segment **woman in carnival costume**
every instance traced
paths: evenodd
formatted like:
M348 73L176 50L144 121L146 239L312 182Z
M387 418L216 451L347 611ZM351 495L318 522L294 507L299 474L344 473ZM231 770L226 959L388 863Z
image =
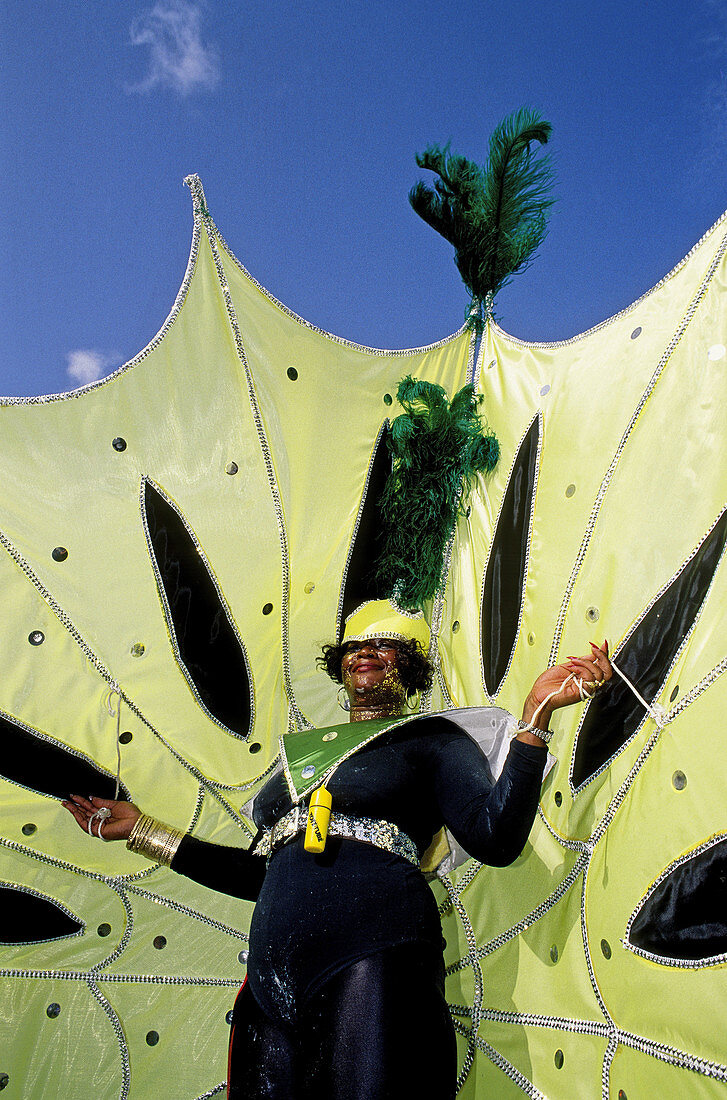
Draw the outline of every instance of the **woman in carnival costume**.
M402 612L388 600L369 601L348 619L342 644L325 646L320 662L345 696L350 720L341 726L281 736L281 766L253 800L252 815L260 833L249 850L220 846L181 833L146 816L131 803L76 796L64 804L84 830L105 840L127 840L127 847L213 889L256 902L250 932L248 975L233 1012L228 1089L229 1100L295 1100L311 1097L341 1100L385 1100L409 1093L438 1100L454 1097L456 1084L455 1034L444 997L443 939L436 903L423 875L435 837L445 826L470 856L489 865L508 866L523 850L535 816L546 762L551 712L594 694L612 678L607 644L541 673L529 693L519 722L498 708L473 708L426 715L411 714L411 699L431 685L428 629L422 615Z
M437 905L422 873L441 863L443 828L466 853L487 865L510 865L523 850L537 811L553 711L592 696L613 676L607 643L540 674L526 698L520 722L498 708L472 708L425 715L412 714L411 700L432 685L429 631L419 608L439 590L446 546L476 476L493 470L500 450L493 433L482 431L473 385L467 385L449 402L442 387L407 376L396 394L405 412L391 424L392 471L380 503L381 540L375 592L396 592L401 605L372 599L347 618L342 644L325 646L319 662L344 693L350 720L341 726L281 736L281 765L254 799L251 813L259 831L249 850L220 846L187 836L146 816L130 803L77 797L64 804L84 830L105 840L126 839L128 848L220 892L257 902L250 927L248 975L234 1008L228 1080L229 1100L393 1100L410 1093L426 1100L451 1100L457 1088L455 1033L444 997L443 940ZM551 127L535 112L523 109L504 120L493 134L485 167L432 145L416 161L439 177L433 190L421 181L409 195L415 211L456 246L455 259L472 299L467 322L481 328L486 305L515 272L526 267L546 232L550 176L547 159L533 160L533 149L548 143Z

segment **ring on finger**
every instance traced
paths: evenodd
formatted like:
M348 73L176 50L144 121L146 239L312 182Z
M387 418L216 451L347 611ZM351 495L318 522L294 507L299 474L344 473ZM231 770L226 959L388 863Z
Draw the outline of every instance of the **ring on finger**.
M102 827L104 823L111 815L111 810L107 807L102 807L94 812L89 819L88 824L88 831L89 835L94 836L92 829L94 820L98 819L97 831L95 835L100 839L104 839L102 835Z
M584 695L588 698L593 698L602 685L602 682L597 680L591 680L589 681L582 681L582 690Z

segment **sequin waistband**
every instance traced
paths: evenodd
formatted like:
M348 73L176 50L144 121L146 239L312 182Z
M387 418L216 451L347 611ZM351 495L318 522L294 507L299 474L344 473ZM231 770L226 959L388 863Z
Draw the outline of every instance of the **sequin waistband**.
M338 836L370 844L403 858L418 867L420 862L417 848L412 839L394 824L386 821L353 816L331 812L327 836ZM305 830L307 822L307 807L298 805L282 818L260 839L254 850L254 855L269 856L277 849L296 837Z

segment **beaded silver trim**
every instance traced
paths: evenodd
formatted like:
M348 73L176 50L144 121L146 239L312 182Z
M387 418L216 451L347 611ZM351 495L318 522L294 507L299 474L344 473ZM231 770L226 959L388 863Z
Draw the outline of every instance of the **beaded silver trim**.
M101 774L116 779L115 773L101 764L89 755L49 734L28 724L9 712L4 710L0 709L0 716L39 740L44 741L61 749L66 753L90 764ZM59 802L63 801L60 796L52 795L7 776L2 775L2 779L37 796ZM126 785L120 782L120 789L130 800L130 793Z
M377 357L409 357L445 346L463 334L466 328L465 323L453 334L431 344L420 347L407 349L379 349L360 344L335 335L307 321L282 303L251 275L234 254L206 209L199 211L203 216L208 233L212 230L229 257L247 279L274 305L288 317L304 327L342 346ZM194 195L197 191L205 202L201 183L198 176L190 175L184 180Z
M515 925L481 946L478 950L478 957L484 958L513 938L525 931L542 917L565 896L578 879L587 869L591 855L589 851L578 857L570 871L552 893L542 902L532 910Z
M661 1060L720 1080L727 1080L727 1066L697 1057L679 1049L618 1028L612 1029L607 1023L563 1017L485 1009L481 1018L522 1026L534 1026L566 1031L571 1033L597 1035L609 1040L604 1060L607 1074L618 1044L624 1045ZM449 1005L450 1010L454 1015L469 1016L467 1007ZM604 1100L608 1100L609 1093L604 1093Z
M727 952L694 960L675 958L659 955L640 948L631 942L630 935L633 922L645 903L664 880L668 878L675 869L692 860L711 848L727 839L727 832L716 834L670 863L651 884L628 919L624 937L622 941L623 946L641 957L663 966L690 969L701 969L727 962Z
M560 1017L529 1013L523 1013L493 1009L485 1009L483 1013L483 1019L490 1019L497 1022L509 1023L517 1025L550 1028L580 1034L596 1035L606 1038L610 1036L611 1032L608 1025L599 1021L580 1020L576 1018Z
M535 1100L549 1100L544 1094L501 1054L473 1029L465 1028L458 1019L453 1019L453 1025L456 1031L468 1040L468 1052L470 1045L485 1054L495 1066L501 1070L528 1096ZM458 1082L457 1091L462 1087Z
M484 339L478 340L478 334L473 330L471 335L468 352L467 371L467 382L477 388L480 379L482 356L482 350L484 346Z
M92 969L81 970L31 969L15 968L1 968L0 977L31 979L44 979L95 982L106 982L120 984L142 984L234 988L239 989L241 983L239 978L219 978L200 976L169 976L149 974L127 974L98 972Z
M492 320L493 327L510 341L521 347L551 349L569 346L607 327L628 314L669 281L691 258L700 248L703 243L716 228L727 219L726 210L699 239L686 255L664 276L653 286L632 303L610 317L598 323L584 332L560 341L532 343L522 340L507 333Z
M613 798L600 822L594 831L591 840L587 843L593 847L601 838L612 821L632 784L662 733L657 726L639 754L634 764ZM667 714L666 723L673 721L674 717L683 710L717 680L727 669L727 657L710 671L690 692L688 697L684 697Z
M419 867L419 856L415 843L398 826L386 821L331 812L327 835L351 839L375 846L407 860L415 866ZM254 851L254 855L269 856L275 851L305 831L308 817L307 807L297 805L274 825L259 841Z
M140 496L141 519L159 598L166 624L170 643L176 662L183 674L193 696L199 707L211 721L226 732L240 740L247 741L252 735L255 722L255 697L253 675L246 648L229 606L209 560L181 509L154 479L145 474L141 477ZM232 730L217 718L206 706L182 657L166 593L151 539L145 505L145 488L148 483L177 514L189 536L215 588L220 605L240 647L248 678L249 690L250 718L248 731L245 735Z
M602 1082L602 1100L610 1100L611 1095L610 1088L610 1070L612 1062L618 1048L618 1040L615 1035L611 1035L608 1040L602 1066L601 1080Z
M455 886L452 882L450 877L450 873L438 874L437 876L446 888L449 896L441 903L438 908L440 915L444 915L450 911L453 906L453 902L452 897L455 895L459 897L464 891L474 880L481 870L484 865L472 859L468 863L466 871Z
M250 783L239 788L235 787L226 788L223 784L212 782L198 769L184 758L148 720L134 702L120 686L118 682L87 643L66 613L57 602L22 555L7 536L0 530L0 543L38 592L79 647L88 661L129 709L157 739L180 765L194 777L236 823L245 827L239 816L217 792L221 789L245 789L258 780L253 778ZM58 745L69 751L76 751L58 741Z
M90 967L89 973L95 977L100 976L100 971L112 964L123 954L130 941L134 926L134 913L123 884L118 878L106 878L106 883L118 896L125 910L126 920L123 933L115 948L104 958Z
M98 987L95 981L89 980L87 984L91 993L100 1005L110 1022L116 1037L121 1059L122 1079L122 1085L118 1100L127 1100L129 1093L131 1076L130 1071L130 1063L128 1046L120 1019L110 1003Z
M525 595L527 587L529 564L535 514L535 500L542 454L543 426L542 410L538 410L521 436L514 453L499 506L489 551L483 571L480 593L479 637L481 678L483 691L488 700L494 701L509 674L520 633L524 608ZM523 575L517 626L506 668L492 695L488 693L484 670L484 656L482 648L485 581L502 511L509 485L523 444L535 421L538 425L538 438L537 442L533 485L531 495Z
M615 1051L615 1046L612 1051L613 1038L617 1031L617 1027L607 1008L596 978L590 947L586 919L586 887L592 852L588 856L588 860L584 869L581 894L580 918L581 922L581 931L584 955L592 988L598 1004L608 1025L610 1036L602 1068L602 1083L604 1100L609 1100L608 1083L610 1061Z
M386 637L393 640L408 641L410 636L400 633L392 631L387 631ZM369 638L362 635L351 635L346 640L351 642L358 641L367 641Z
M591 702L587 702L581 713L574 738L568 775L568 781L573 798L587 787L590 783L607 769L635 739L651 716L646 712L630 737L595 771L576 788L573 784L573 773L579 735ZM622 651L629 640L656 603L677 579L699 551L703 544L715 528L724 514L724 507L707 531L672 575L653 596L638 616L614 652L614 658ZM705 604L714 584L721 563L727 552L727 543L723 549L701 603L691 623L673 657L661 683L651 701L652 705L657 702L686 647L701 617Z
M549 911L571 888L583 872L590 858L590 853L583 853L576 861L568 874L548 897L511 927L475 949L478 961L483 959L526 930ZM446 971L447 975L453 974L467 968L471 960L467 957L451 964ZM465 875L461 883L452 888L452 895L459 898L475 877ZM477 864L477 871L481 870L482 864ZM440 906L440 913L447 911Z
M227 1088L227 1082L225 1080L207 1092L196 1098L196 1100L209 1100L223 1091Z
M6 879L0 879L0 887L6 887L49 902L81 926L78 930L66 934L38 939L19 941L9 941L0 939L0 945L10 947L32 946L80 937L85 933L87 926L85 922L65 905L52 896L22 884Z
M444 674L438 652L433 657L430 652L430 660L435 670L437 683L440 689L445 704L448 709L456 709L456 704L451 695ZM430 711L431 707L431 701L432 689L426 694L427 710Z
M111 382L146 358L149 354L159 346L179 314L187 295L195 269L198 253L200 234L199 222L195 220L193 224L193 234L185 273L174 303L167 317L156 334L148 344L130 360L106 377L72 390L56 394L18 398L14 397L0 397L0 407L5 406L33 405L78 398Z
M456 705L451 696L442 667L438 645L443 619L446 588L448 581L456 536L456 525L446 545L439 585L433 601L431 616L430 639L428 657L435 671L437 681L445 703L449 709L455 709ZM433 686L422 695L420 711L430 714Z
M608 1039L602 1073L602 1087L607 1090L611 1062L619 1043L666 1062L721 1080L727 1080L727 1066L694 1056L678 1049L620 1029L613 1029L606 1023L562 1017L484 1009L481 1018L520 1026L533 1026L565 1031L576 1034L596 1035ZM448 1005L450 1012L453 1016L469 1017L471 1013L466 1006ZM455 1028L465 1035L470 1031L454 1019ZM610 1094L605 1090L603 1097L608 1100Z
M477 947L476 936L466 909L462 903L457 890L452 883L448 874L438 876L449 895L450 901L460 920L469 950L466 962L472 968L474 983L474 992L473 1003L470 1010L470 1016L473 1024L471 1033L465 1036L468 1041L464 1059L457 1078L456 1092L460 1091L474 1063L476 1047L476 1034L482 1015L484 987L481 965L477 955ZM450 973L449 967L445 973Z
M659 1042L624 1031L620 1031L618 1040L624 1045L650 1055L660 1060L701 1074L722 1081L727 1081L727 1065L701 1058L679 1049Z
M204 801L205 793L205 788L200 785L198 791L196 802L192 817L187 831L192 832L199 822Z
M695 685L676 702L667 715L666 721L671 722L684 710L707 688L719 678L727 669L727 656L715 666Z
M576 582L599 517L601 507L617 465L639 416L655 387L665 367L692 319L727 249L727 234L721 242L702 281L662 355L623 433L610 464L599 487L586 527L585 533L574 562L564 593L556 624L549 660L550 665L557 663L557 657L567 612Z
M586 852L590 851L592 846L590 840L585 841L568 838L561 835L554 827L545 814L541 803L538 808L538 815L544 825L556 841L563 847L569 850L581 852Z
M286 524L273 461L259 407L253 378L249 366L233 302L217 245L217 238L226 249L209 214L204 214L204 223L227 314L239 359L245 373L251 412L265 466L274 510L277 522L281 556L281 640L283 663L283 678L287 696L296 721L303 723L307 721L296 702L290 667L289 629L290 564ZM201 194L201 185L196 177L187 177L196 181Z
M238 929L216 920L197 910L166 897L138 887L128 883L127 888L129 892L174 911L179 912L208 926L245 942L248 942L248 936Z

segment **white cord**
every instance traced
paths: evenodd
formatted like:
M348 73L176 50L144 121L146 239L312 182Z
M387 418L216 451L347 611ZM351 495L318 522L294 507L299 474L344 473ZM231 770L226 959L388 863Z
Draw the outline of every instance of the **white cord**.
M551 699L560 694L565 687L571 680L575 681L578 687L581 700L593 698L585 691L583 679L571 672L561 684L561 685L549 694L536 709L528 726L528 729L537 734L539 729L535 726L536 720L541 711Z
M621 678L650 716L661 731L668 725L668 718L665 709L658 703L650 704L643 698L634 685L618 667L611 657L609 658L612 668ZM592 699L598 689L596 688L592 694L585 690L586 681L572 673L564 680L560 686L552 692L543 700L534 713L528 728L537 735L538 730L535 726L536 719L545 705L554 697L560 693L570 681L574 680L578 688L581 700Z
M611 666L624 682L654 721L659 729L663 730L668 723L667 713L663 707L658 703L650 704L643 698L635 686L611 659Z
M118 684L114 681L111 686L107 701L107 707L109 714L117 719L116 738L117 764L116 783L114 799L118 800L120 789L121 756L120 741L120 720L122 696ZM115 694L117 697L117 704L115 710L112 704L112 699Z

